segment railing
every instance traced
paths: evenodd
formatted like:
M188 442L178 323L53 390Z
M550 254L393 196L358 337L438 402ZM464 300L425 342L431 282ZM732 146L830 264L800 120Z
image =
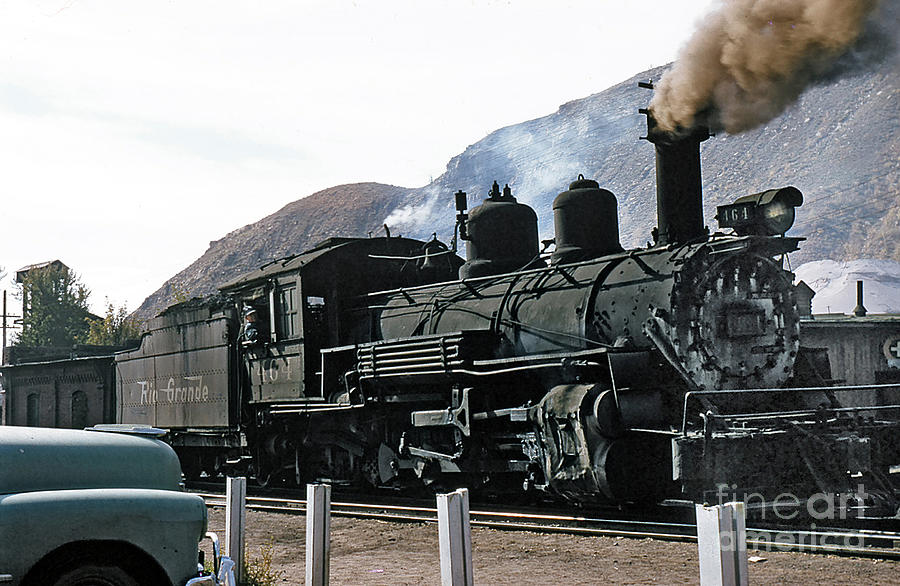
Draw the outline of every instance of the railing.
M486 330L470 330L424 337L397 339L363 345L357 349L357 367L360 378L376 378L433 375L446 375L452 372L463 372L469 370L475 356L482 356L496 345L496 335Z
M792 398L817 392L827 398L830 394L852 392L873 394L882 391L895 391L900 397L900 385L892 384L883 385L865 385L851 386L725 390L690 391L685 393L683 409L681 434L685 435L689 434L688 423L691 402L699 402L701 408L694 411L703 417L706 428L711 428L717 419L738 422L786 421L802 418L820 420L831 415L846 414L855 414L896 411L898 415L895 421L900 425L900 404L872 405L859 405L847 407L835 406L774 411L722 413L721 411L727 404L720 399L707 408L703 404L705 400L728 398L740 400L739 405L746 405L744 399L766 395L785 394Z

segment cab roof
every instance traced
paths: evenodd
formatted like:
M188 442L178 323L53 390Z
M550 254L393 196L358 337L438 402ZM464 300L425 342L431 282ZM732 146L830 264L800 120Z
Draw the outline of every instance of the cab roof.
M298 254L268 262L259 268L221 286L220 291L229 292L258 284L278 275L293 272L305 273L313 268L328 270L333 267L337 270L344 270L348 268L348 263L366 263L412 261L414 256L422 253L422 248L426 243L419 240L401 237L374 237L372 238L330 238L320 243L313 248ZM454 263L457 268L463 262L457 256Z

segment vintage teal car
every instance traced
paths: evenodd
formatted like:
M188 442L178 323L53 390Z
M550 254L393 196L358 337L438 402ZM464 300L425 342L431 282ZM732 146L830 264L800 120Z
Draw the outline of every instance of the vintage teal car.
M207 514L203 498L182 491L180 464L172 448L153 436L154 430L129 430L133 433L122 433L2 426L0 430L0 584L31 586L149 586L216 585L215 577L201 575L198 568L198 545L206 534Z

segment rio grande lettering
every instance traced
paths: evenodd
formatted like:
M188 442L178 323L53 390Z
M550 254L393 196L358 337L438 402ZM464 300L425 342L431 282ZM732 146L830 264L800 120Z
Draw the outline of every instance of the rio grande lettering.
M182 386L176 386L175 377L168 378L166 388L155 389L154 381L136 381L140 388L140 404L182 403L205 402L209 400L209 387L203 384L202 376L186 376L182 378L186 383Z

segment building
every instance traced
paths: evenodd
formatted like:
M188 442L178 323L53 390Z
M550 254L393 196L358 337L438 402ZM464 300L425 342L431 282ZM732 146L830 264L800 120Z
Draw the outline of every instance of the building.
M28 265L16 271L16 283L20 285L24 283L27 276L35 271L50 269L70 271L70 268L59 260L54 260ZM22 314L23 318L28 315L28 310L30 306L28 298L28 291L23 287L22 296Z

